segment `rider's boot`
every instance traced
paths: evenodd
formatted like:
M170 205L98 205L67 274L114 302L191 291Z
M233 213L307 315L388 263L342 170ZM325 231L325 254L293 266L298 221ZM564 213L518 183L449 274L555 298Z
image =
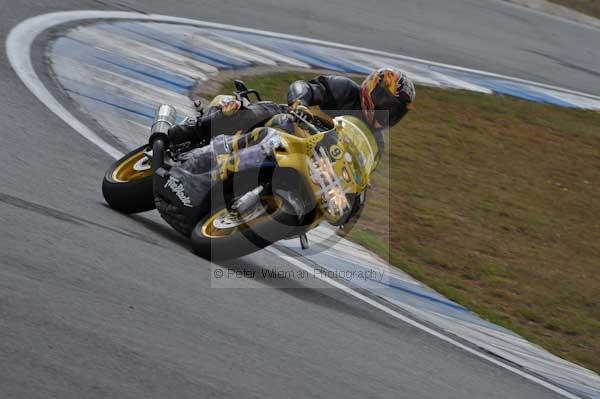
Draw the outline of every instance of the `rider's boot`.
M209 121L205 121L202 117L197 119L199 120L186 122L182 124L176 125L169 130L168 135L168 140L171 145L176 146L180 146L187 144L191 147L195 147L208 144L210 141L211 136L210 132Z

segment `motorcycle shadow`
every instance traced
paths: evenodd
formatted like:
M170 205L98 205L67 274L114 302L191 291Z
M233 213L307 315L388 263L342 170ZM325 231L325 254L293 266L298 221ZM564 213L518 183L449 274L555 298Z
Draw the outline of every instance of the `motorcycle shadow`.
M265 251L261 251L241 258L212 262L213 267L221 268L225 272L245 278L250 278L245 276L251 276L252 285L236 284L236 288L274 289L303 302L329 310L339 312L373 322L387 328L398 328L394 323L376 315L369 308L347 300L346 294L319 281L313 281L305 278L298 278L298 275L293 273L274 275L273 272L278 270L286 272L297 271L298 269L279 258ZM187 252L191 252L191 246L188 238L182 236L167 225L160 221L153 220L150 215L135 214L128 217L144 226L156 234L179 247Z
M278 265L281 269L289 271L293 270L298 271L296 267L288 264L283 260L265 251L257 253L241 258L213 263L217 267L221 267L225 274L230 273L237 275L236 280L241 277L253 280L245 285L236 281L235 285L225 285L221 282L217 282L216 287L232 288L274 289L305 303L317 306L327 310L341 313L373 322L385 328L397 328L397 323L389 320L358 301L348 300L347 294L320 281L307 280L307 278L298 278L298 274L283 275L273 278L273 266ZM213 273L217 269L213 268Z

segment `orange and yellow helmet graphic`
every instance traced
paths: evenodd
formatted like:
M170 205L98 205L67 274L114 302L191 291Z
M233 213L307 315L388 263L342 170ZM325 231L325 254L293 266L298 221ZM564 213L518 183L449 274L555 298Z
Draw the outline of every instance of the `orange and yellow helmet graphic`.
M369 122L373 125L375 124L374 117L376 105L371 94L376 87L381 86L385 88L392 95L402 100L405 104L409 104L415 100L415 90L412 81L401 71L391 68L382 68L372 72L363 82L361 86L361 106Z

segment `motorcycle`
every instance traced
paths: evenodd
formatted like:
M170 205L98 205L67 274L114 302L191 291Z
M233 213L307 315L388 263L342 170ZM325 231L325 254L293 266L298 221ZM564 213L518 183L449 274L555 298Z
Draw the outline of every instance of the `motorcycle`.
M130 152L110 166L105 175L102 188L105 200L114 209L127 214L157 209L164 220L176 230L190 238L193 251L204 258L215 260L235 258L254 252L282 239L299 237L303 249L308 248L307 232L325 221L335 226L341 226L362 209L369 180L376 163L377 145L366 124L357 117L341 116L327 120L290 110L287 105L280 105L280 113L249 132L216 136L206 145L192 149L171 147L166 141L167 132L176 122L176 110L168 105L161 105L157 110L151 132L155 139L152 146L144 145ZM248 90L241 81L233 95L248 104L252 92L260 102L260 94L254 90Z

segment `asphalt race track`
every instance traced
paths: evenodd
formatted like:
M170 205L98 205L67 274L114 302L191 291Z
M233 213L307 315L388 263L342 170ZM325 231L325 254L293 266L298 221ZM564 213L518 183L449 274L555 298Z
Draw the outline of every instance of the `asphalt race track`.
M99 185L110 158L55 116L28 91L10 67L3 50L0 71L2 133L0 137L2 174L0 201L2 231L0 281L0 396L9 398L184 397L264 397L551 398L559 395L377 310L343 292L322 284L322 289L269 287L267 282L255 282L256 289L210 289L211 265L192 255L187 244L153 215L126 217L111 210L103 203ZM478 68L598 94L599 53L591 46L599 40L600 32L496 2L456 1L420 1L406 7L406 16L398 16L398 7L373 1L347 5L311 1L271 3L257 1L202 3L190 0L171 2L23 0L18 3L4 1L0 24L2 39L20 21L39 14L72 9L130 10L175 15L314 37ZM267 252L230 263L231 268L271 266L294 268Z
M408 1L386 0L331 0L326 2L317 0L288 0L214 1L180 0L176 2L161 0L123 0L113 1L99 0L89 5L98 4L123 5L122 10L149 12L211 21L304 36L381 50L518 77L593 94L600 95L600 54L597 43L600 38L600 30L586 27L511 5L501 0L412 0ZM82 4L80 9L88 8Z

